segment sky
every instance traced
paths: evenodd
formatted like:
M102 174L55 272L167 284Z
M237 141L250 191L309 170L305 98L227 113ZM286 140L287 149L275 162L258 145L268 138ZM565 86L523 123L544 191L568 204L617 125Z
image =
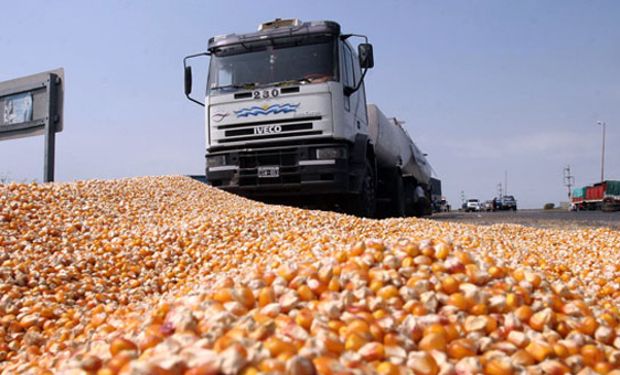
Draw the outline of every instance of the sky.
M568 198L562 170L569 165L578 187L600 181L602 130L597 121L607 123L605 178L620 180L620 1L457 0L453 1L94 1L0 1L0 82L62 66L65 70L65 108L64 131L56 136L56 180L106 179L146 175L205 174L204 110L184 98L182 57L205 50L209 36L255 31L259 23L276 18L327 19L339 22L344 32L366 34L374 48L375 66L365 78L367 97L388 115L404 120L417 145L426 153L443 186L443 192L454 208L460 204L462 191L466 198L492 199L507 174L508 193L515 196L521 208L540 208L547 202L557 203ZM43 136L0 142L0 178L15 181L43 180Z

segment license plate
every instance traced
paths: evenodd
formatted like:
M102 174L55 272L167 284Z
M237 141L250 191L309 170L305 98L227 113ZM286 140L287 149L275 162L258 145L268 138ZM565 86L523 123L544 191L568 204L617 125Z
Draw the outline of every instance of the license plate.
M267 166L263 167L258 167L258 177L261 178L272 178L279 177L279 167L277 166Z

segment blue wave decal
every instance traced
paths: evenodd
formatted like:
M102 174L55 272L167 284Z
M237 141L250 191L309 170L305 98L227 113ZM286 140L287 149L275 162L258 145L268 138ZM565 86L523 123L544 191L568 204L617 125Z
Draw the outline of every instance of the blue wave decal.
M238 111L235 111L237 118L242 117L254 116L263 115L283 113L296 112L297 108L299 107L300 103L296 104L288 104L274 104L270 106L266 105L262 106L255 106L248 108L244 108Z

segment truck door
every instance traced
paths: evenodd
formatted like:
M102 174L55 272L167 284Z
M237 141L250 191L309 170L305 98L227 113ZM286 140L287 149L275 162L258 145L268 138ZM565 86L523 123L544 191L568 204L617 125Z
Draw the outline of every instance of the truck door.
M359 90L348 97L345 96L345 116L347 123L353 126L349 128L355 133L367 133L367 118L365 92L363 83ZM342 67L343 81L346 86L355 87L361 78L361 71L358 60L349 43L342 43L342 52L343 60Z

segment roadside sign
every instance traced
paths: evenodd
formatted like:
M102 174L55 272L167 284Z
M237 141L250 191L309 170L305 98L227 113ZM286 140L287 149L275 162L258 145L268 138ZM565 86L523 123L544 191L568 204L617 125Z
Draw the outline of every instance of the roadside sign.
M0 141L25 137L41 135L45 135L44 182L53 181L54 176L55 133L63 131L64 70L60 68L53 70L12 80L0 82Z

